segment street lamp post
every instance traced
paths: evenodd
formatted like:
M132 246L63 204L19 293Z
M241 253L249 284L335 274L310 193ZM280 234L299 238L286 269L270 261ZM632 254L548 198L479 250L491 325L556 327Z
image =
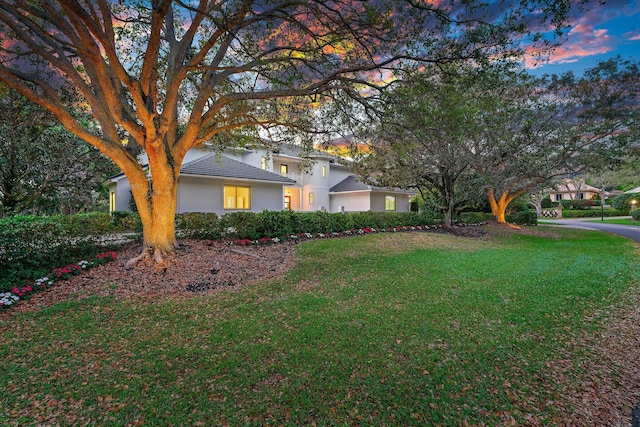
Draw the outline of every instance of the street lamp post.
M635 209L637 202L637 200L633 199L632 199L630 203L631 203L632 209L631 207L632 219L632 224L634 224L633 213L633 212Z

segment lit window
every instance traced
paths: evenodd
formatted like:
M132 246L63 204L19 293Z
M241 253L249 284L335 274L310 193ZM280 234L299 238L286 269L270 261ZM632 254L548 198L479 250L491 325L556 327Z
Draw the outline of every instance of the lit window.
M251 209L251 205L250 201L251 197L251 188L243 186L230 186L224 185L224 209L228 209L247 210Z
M388 211L395 211L396 209L396 197L394 196L386 196L385 199L385 210Z
M280 167L280 173L283 174L287 174L288 172L288 165L284 164L283 163Z
M309 193L309 204L314 204L314 193Z
M263 170L266 170L267 168L267 160L264 156L262 159L261 165Z
M114 212L116 209L116 195L115 191L111 191L110 193L109 204L109 210L110 212Z
M322 177L326 177L327 175L327 170L326 166L322 166Z

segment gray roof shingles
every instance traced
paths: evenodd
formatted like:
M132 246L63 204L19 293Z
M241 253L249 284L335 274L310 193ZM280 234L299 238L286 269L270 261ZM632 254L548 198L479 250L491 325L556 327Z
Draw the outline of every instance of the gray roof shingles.
M379 191L410 194L413 192L396 188L387 188L369 185L362 182L354 175L350 175L342 181L332 187L330 190L331 193L345 192L366 191Z
M254 167L242 162L223 156L217 156L214 154L210 154L184 164L181 168L181 174L229 178L244 179L295 185L296 181L280 175Z
M356 179L356 175L350 175L342 181L335 185L330 189L330 192L338 192L361 191L369 191L373 189L373 186L367 185Z

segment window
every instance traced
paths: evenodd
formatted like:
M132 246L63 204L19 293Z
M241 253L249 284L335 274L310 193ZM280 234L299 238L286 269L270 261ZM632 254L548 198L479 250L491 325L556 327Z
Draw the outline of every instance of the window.
M247 210L251 209L251 188L244 186L230 186L224 185L224 209L228 209Z
M327 175L327 170L326 166L322 166L322 177L326 177Z
M314 193L309 193L309 204L314 204Z
M282 175L286 175L288 172L288 165L284 164L281 164L280 167L280 172Z
M396 197L394 196L386 196L385 199L385 210L388 211L395 211L396 209Z
M585 196L584 198L584 193L580 192L582 193L579 193L579 198L580 200L584 200Z
M556 194L555 197L556 201L561 201L562 199L562 195L560 194Z
M109 210L110 212L114 212L116 209L116 195L115 191L111 191L109 194Z
M263 170L266 170L267 168L267 159L264 157L262 157L261 166Z

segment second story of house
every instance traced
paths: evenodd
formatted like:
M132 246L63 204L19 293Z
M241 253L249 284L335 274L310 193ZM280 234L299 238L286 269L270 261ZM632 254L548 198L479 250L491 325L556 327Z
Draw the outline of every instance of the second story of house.
M301 188L305 187L329 191L329 189L349 176L353 174L344 160L325 152L314 150L310 152L305 152L302 147L287 144L271 150L262 146L246 147L241 149L227 150L222 155L244 163L288 178L297 182L296 186ZM200 148L189 150L184 162L192 161L211 152Z

